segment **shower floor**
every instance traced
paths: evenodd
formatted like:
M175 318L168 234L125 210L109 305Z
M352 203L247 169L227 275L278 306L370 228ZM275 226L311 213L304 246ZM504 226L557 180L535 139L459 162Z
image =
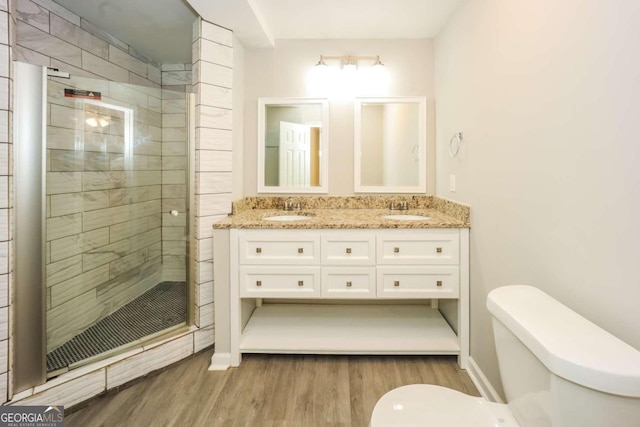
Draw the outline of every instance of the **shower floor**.
M168 328L186 322L187 310L186 299L187 295L185 282L162 282L116 311L102 319L92 326L54 350L47 354L47 372L55 371L69 366L80 361L135 341Z

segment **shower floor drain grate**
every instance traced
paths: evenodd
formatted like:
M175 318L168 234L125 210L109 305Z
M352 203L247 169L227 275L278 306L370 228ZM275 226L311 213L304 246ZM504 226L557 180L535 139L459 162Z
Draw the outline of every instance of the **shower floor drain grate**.
M153 288L106 317L54 350L47 354L47 372L52 372L118 347L180 324L186 322L186 282L161 282Z

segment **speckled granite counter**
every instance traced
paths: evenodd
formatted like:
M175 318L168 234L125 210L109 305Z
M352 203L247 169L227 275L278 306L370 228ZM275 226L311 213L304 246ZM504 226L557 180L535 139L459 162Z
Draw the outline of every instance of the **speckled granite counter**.
M433 196L363 196L343 197L298 196L294 197L253 197L234 202L233 214L226 219L213 224L213 228L220 229L230 228L247 229L394 229L439 228L470 228L470 208L465 205ZM421 215L431 218L423 220L395 220L381 218L385 215ZM266 217L283 215L305 215L305 220L289 221L281 221L265 220ZM288 213L282 209L283 202L287 200L301 203L302 210ZM397 203L402 200L408 201L409 211L391 211L388 207L391 202Z

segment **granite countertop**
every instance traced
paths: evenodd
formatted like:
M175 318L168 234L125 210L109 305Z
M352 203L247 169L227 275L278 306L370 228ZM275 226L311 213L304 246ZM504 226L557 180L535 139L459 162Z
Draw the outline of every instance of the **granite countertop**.
M241 229L412 229L435 228L469 228L471 223L446 214L436 209L426 208L411 209L404 211L385 209L362 208L348 209L328 209L304 209L292 212L279 209L260 209L242 210L224 220L213 224L213 228L218 229L236 228ZM400 220L382 219L383 215L421 215L431 217L427 220ZM271 216L281 216L283 215L306 215L308 219L293 221L276 221L262 219Z

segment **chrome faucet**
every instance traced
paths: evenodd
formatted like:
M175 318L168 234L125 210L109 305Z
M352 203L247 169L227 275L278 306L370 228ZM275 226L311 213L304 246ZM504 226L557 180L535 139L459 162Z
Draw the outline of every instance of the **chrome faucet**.
M299 201L295 202L290 199L288 201L284 201L283 204L283 210L286 211L300 211L301 209L301 205Z
M393 202L390 203L390 210L399 210L401 211L408 210L408 202L404 200L397 203L397 204Z

